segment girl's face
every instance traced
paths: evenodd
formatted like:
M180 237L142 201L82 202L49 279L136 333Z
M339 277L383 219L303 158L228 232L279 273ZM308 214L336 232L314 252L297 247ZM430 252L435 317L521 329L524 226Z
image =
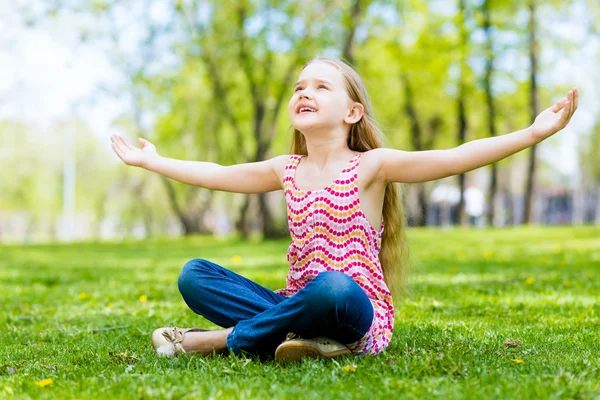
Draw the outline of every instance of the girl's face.
M302 70L297 83L293 87L294 92L288 104L288 110L291 122L294 128L304 133L314 129L334 129L343 126L345 119L349 114L351 106L354 102L349 97L345 87L345 81L342 73L333 66L322 62L312 62ZM303 105L311 109L302 111Z

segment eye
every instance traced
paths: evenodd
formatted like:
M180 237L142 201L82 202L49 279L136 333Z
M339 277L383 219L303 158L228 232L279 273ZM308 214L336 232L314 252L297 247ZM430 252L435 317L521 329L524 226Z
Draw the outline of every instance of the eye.
M301 87L296 87L294 90L294 92L298 92L297 91L303 88Z
M327 89L328 88L324 85L319 85L318 88L324 87L323 88Z

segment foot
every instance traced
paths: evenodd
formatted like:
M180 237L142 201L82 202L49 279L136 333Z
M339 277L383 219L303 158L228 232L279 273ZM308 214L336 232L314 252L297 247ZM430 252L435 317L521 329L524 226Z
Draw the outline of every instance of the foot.
M284 342L278 346L275 352L275 358L279 363L290 362L298 362L305 358L318 358L329 359L352 354L351 350L348 347L341 343L326 337L319 337L311 339L303 339L298 337L294 334L290 333Z
M183 328L167 327L156 329L152 335L152 344L158 356L174 356L183 353L200 353L204 355L211 354L215 351L218 353L227 353L226 340L227 336L232 329L220 330L208 330L197 328Z

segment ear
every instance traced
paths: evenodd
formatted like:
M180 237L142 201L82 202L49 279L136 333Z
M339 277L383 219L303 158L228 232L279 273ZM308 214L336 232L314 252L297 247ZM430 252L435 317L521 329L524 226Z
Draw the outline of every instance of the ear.
M352 105L348 114L344 119L345 122L349 124L354 124L360 121L364 113L364 106L360 103L357 102Z

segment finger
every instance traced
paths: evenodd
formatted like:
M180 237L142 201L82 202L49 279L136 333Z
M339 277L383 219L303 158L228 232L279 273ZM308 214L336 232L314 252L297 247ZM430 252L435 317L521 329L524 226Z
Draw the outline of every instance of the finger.
M113 149L119 158L124 161L123 156L124 158L124 155L121 150L117 147L116 143L112 142L111 145Z
M567 122L569 117L570 111L570 106L572 103L572 93L570 90L567 94L567 101L565 104L565 115L563 115L562 122L565 123Z
M569 116L568 120L570 120L574 112L574 104L575 92L573 88L570 92L570 103L569 112Z
M116 139L113 143L116 148L120 151L120 153L124 155L128 150L123 144L121 140L119 140L118 135Z
M120 138L126 149L133 150L135 147L130 144L128 140L123 137L120 137Z
M114 134L110 136L111 143L115 143L116 144L120 143L119 139L119 135Z
M563 98L553 105L550 109L552 111L555 113L556 113L564 107L564 103L569 100L567 98Z
M577 88L574 88L574 112L578 107L578 102L579 94Z
M572 103L570 102L566 102L565 105L562 116L561 121L564 127L569 120L571 115L571 107Z
M575 89L572 89L571 92L571 96L570 103L571 101L570 110L569 120L570 120L575 110L575 98L576 94L575 93Z
M120 141L121 141L126 148L132 150L135 148L129 144L122 136L119 136Z

